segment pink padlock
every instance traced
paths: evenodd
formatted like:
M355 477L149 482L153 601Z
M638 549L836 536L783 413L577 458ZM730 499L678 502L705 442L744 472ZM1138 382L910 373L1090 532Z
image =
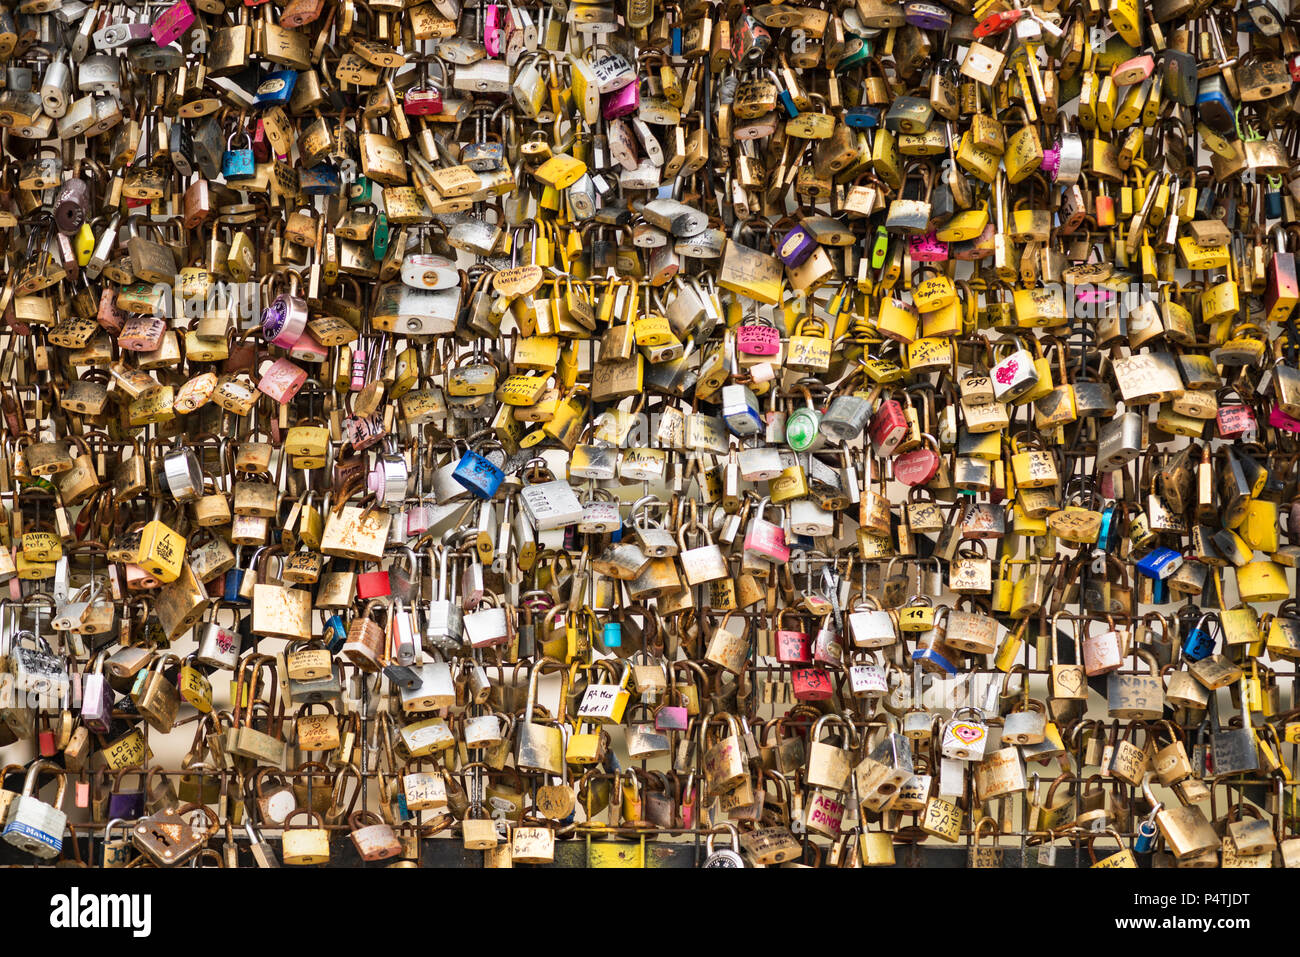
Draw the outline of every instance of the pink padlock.
M126 321L118 337L118 344L121 349L136 352L150 352L158 349L167 330L166 321L161 318L146 316L135 316Z
M121 331L126 321L126 315L116 306L116 289L106 284L101 296L97 313L97 321L100 326L115 334Z
M1061 155L1059 145L1043 149L1043 159L1040 164L1040 169L1050 175L1053 182L1056 182L1060 167L1060 157Z
M1095 635L1085 635L1082 641L1082 654L1085 673L1091 678L1118 670L1123 663L1119 634L1112 625L1108 630Z
M278 358L264 369L257 385L257 389L281 404L291 401L306 381L307 375L305 371L287 358Z
M604 96L602 100L602 112L605 119L610 120L631 114L639 110L640 98L640 84L635 82Z
M1300 433L1300 421L1286 414L1279 408L1275 406L1270 410L1269 417L1269 424L1274 427L1283 429L1290 432L1296 433Z
M949 256L948 243L938 240L935 232L931 231L924 234L914 234L909 239L909 254L914 262L943 262L948 260Z
M178 1L162 13L151 25L151 34L155 43L161 46L166 46L181 37L195 21L195 13L186 0L176 0Z
M786 543L785 531L781 525L768 521L764 517L764 510L770 503L770 498L764 497L759 503L756 514L751 520L744 539L743 546L746 552L754 552L773 561L784 563L789 560L790 550Z
M753 356L774 356L780 351L781 343L780 333L769 321L755 318L747 318L738 326L736 334L736 346L740 353Z
M161 580L152 575L142 567L134 563L124 564L126 584L129 591L140 591L161 587Z
M408 509L406 513L406 530L408 536L417 536L423 534L431 526L433 519L433 510L431 506L421 503Z
M1111 301L1115 296L1114 291L1089 284L1075 286L1075 297L1077 302L1092 304Z
M502 32L500 24L500 8L494 4L486 8L484 23L484 45L488 57L495 58L499 56L501 51L501 42Z

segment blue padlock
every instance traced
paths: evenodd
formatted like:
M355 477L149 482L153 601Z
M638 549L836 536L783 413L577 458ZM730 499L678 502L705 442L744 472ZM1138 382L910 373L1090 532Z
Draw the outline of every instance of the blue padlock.
M724 385L721 391L721 415L728 429L732 434L742 438L763 434L764 424L758 408L758 400L748 386L740 384Z
M673 57L678 57L682 56L682 47L683 31L680 26L673 26L670 31L671 43L671 52Z
M881 111L879 106L855 106L847 108L844 112L844 122L846 126L856 129L873 129L879 126Z
M341 616L333 613L324 623L323 630L323 637L331 654L336 654L340 651L347 639L347 629Z
M792 94L787 89L779 89L778 98L781 106L789 118L793 118L799 115L799 111L794 101Z
M1283 213L1283 204L1280 178L1274 177L1268 177L1268 190L1264 194L1264 202L1266 218L1271 219L1276 219L1281 217Z
M247 133L243 133L246 147L237 150L230 147L238 133L238 131L230 135L227 143L227 147L223 152L221 167L222 174L227 181L250 178L254 176L255 170L255 162L251 136Z
M247 606L248 600L240 595L240 590L247 570L238 566L239 559L237 555L235 566L226 571L224 579L222 601L228 605Z
M289 102L296 84L297 71L285 69L272 72L267 75L258 86L254 99L254 106L261 109L266 109L276 105L287 106Z
M484 499L492 499L504 480L504 472L484 456L472 450L467 450L453 472L453 477L456 482L477 497Z
M1140 823L1134 846L1134 853L1149 853L1153 848L1156 835L1158 831L1157 827L1152 819L1147 819Z
M622 636L621 623L615 622L606 622L603 626L602 640L606 648L614 648L621 647L622 643Z
M1115 516L1116 512L1116 505L1112 502L1104 507L1102 511L1097 543L1098 547L1104 551L1109 552L1114 543L1114 538L1116 526Z
M939 651L933 648L919 647L912 653L912 660L939 671L948 676L956 675L958 671L957 667L951 662Z
M1215 643L1212 633L1202 626L1209 616L1209 612L1201 615L1182 641L1182 653L1185 658L1193 662L1201 660L1213 653Z
M412 813L407 806L406 798L404 794L399 791L395 797L394 806L394 811L399 823L405 823L413 819Z
M1167 580L1158 579L1152 582L1152 604L1162 605L1167 604L1170 600L1170 595Z
M328 163L322 163L308 169L300 171L300 191L308 195L331 195L340 191L341 187L341 179L338 169Z
M1197 89L1195 104L1197 118L1213 130L1225 135L1235 130L1236 106L1228 95L1226 83L1220 73L1201 81Z
M1161 580L1167 579L1174 574L1183 563L1183 556L1178 552L1170 548L1158 545L1137 561L1136 568L1142 574L1150 578Z

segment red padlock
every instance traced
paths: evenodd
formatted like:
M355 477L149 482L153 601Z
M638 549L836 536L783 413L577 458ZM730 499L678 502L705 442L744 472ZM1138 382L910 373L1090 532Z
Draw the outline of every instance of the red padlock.
M783 617L794 613L793 609L785 608L777 616L775 636L776 659L782 664L810 664L812 660L810 636L805 631L783 627Z
M899 456L893 462L894 479L910 487L925 485L935 476L941 463L937 441L927 433L923 438L923 446Z
M908 423L902 405L894 398L886 398L876 409L868 425L868 432L873 445L881 456L892 456L908 434Z
M832 684L828 673L820 668L794 668L791 673L794 697L800 701L807 701L826 700L832 696Z
M403 99L403 111L408 115L420 116L438 114L443 112L443 98L440 90L432 86L416 86L405 92Z
M1249 405L1238 402L1231 404L1220 404L1216 413L1216 425L1218 437L1224 439L1236 439L1257 428L1257 420L1253 410Z
M358 599L367 600L374 598L385 597L391 595L389 573L385 570L359 572L356 577L356 591Z
M273 150L264 128L263 121L260 117L256 122L255 128L252 138L252 147L256 162L268 162L272 159Z
M38 730L38 745L40 756L44 758L48 758L53 757L58 754L54 732L47 719L43 719L46 723Z
M1002 11L996 11L983 18L974 28L974 34L978 39L1001 33L1010 27L1024 16L1025 11L1021 9L1013 9Z

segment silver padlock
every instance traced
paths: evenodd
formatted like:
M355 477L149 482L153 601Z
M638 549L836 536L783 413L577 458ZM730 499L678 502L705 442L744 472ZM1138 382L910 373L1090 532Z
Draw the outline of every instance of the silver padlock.
M77 73L77 90L86 93L100 93L116 96L120 95L120 62L117 57L99 54L87 57L79 66Z
M418 668L420 683L412 688L399 688L399 695L402 708L405 713L430 711L454 706L456 701L456 693L451 666L446 662L440 660L426 662Z
M40 91L43 107L48 116L57 119L65 114L71 97L72 85L72 73L64 57L60 55L57 59L50 63L43 76Z
M582 505L573 489L566 481L552 480L524 485L520 492L520 499L535 528L540 532L556 529L577 522L582 516Z
M37 761L31 766L26 775L23 790L11 808L8 821L0 835L6 843L43 859L53 859L61 852L67 820L66 814L61 809L67 786L67 775L51 761ZM54 803L50 805L36 797L36 786L39 775L44 770L58 777L58 788Z

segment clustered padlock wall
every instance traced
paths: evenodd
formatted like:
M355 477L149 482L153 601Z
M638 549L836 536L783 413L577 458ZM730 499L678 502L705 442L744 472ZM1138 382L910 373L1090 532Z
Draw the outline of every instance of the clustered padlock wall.
M3 311L0 605L0 860L39 865L78 856L96 866L437 865L457 845L492 866L700 866L1293 866L1300 612L1294 599L1300 376L1295 241L1300 47L1286 4L1179 1L777 3L491 3L313 0L112 5L30 0L0 10Z

